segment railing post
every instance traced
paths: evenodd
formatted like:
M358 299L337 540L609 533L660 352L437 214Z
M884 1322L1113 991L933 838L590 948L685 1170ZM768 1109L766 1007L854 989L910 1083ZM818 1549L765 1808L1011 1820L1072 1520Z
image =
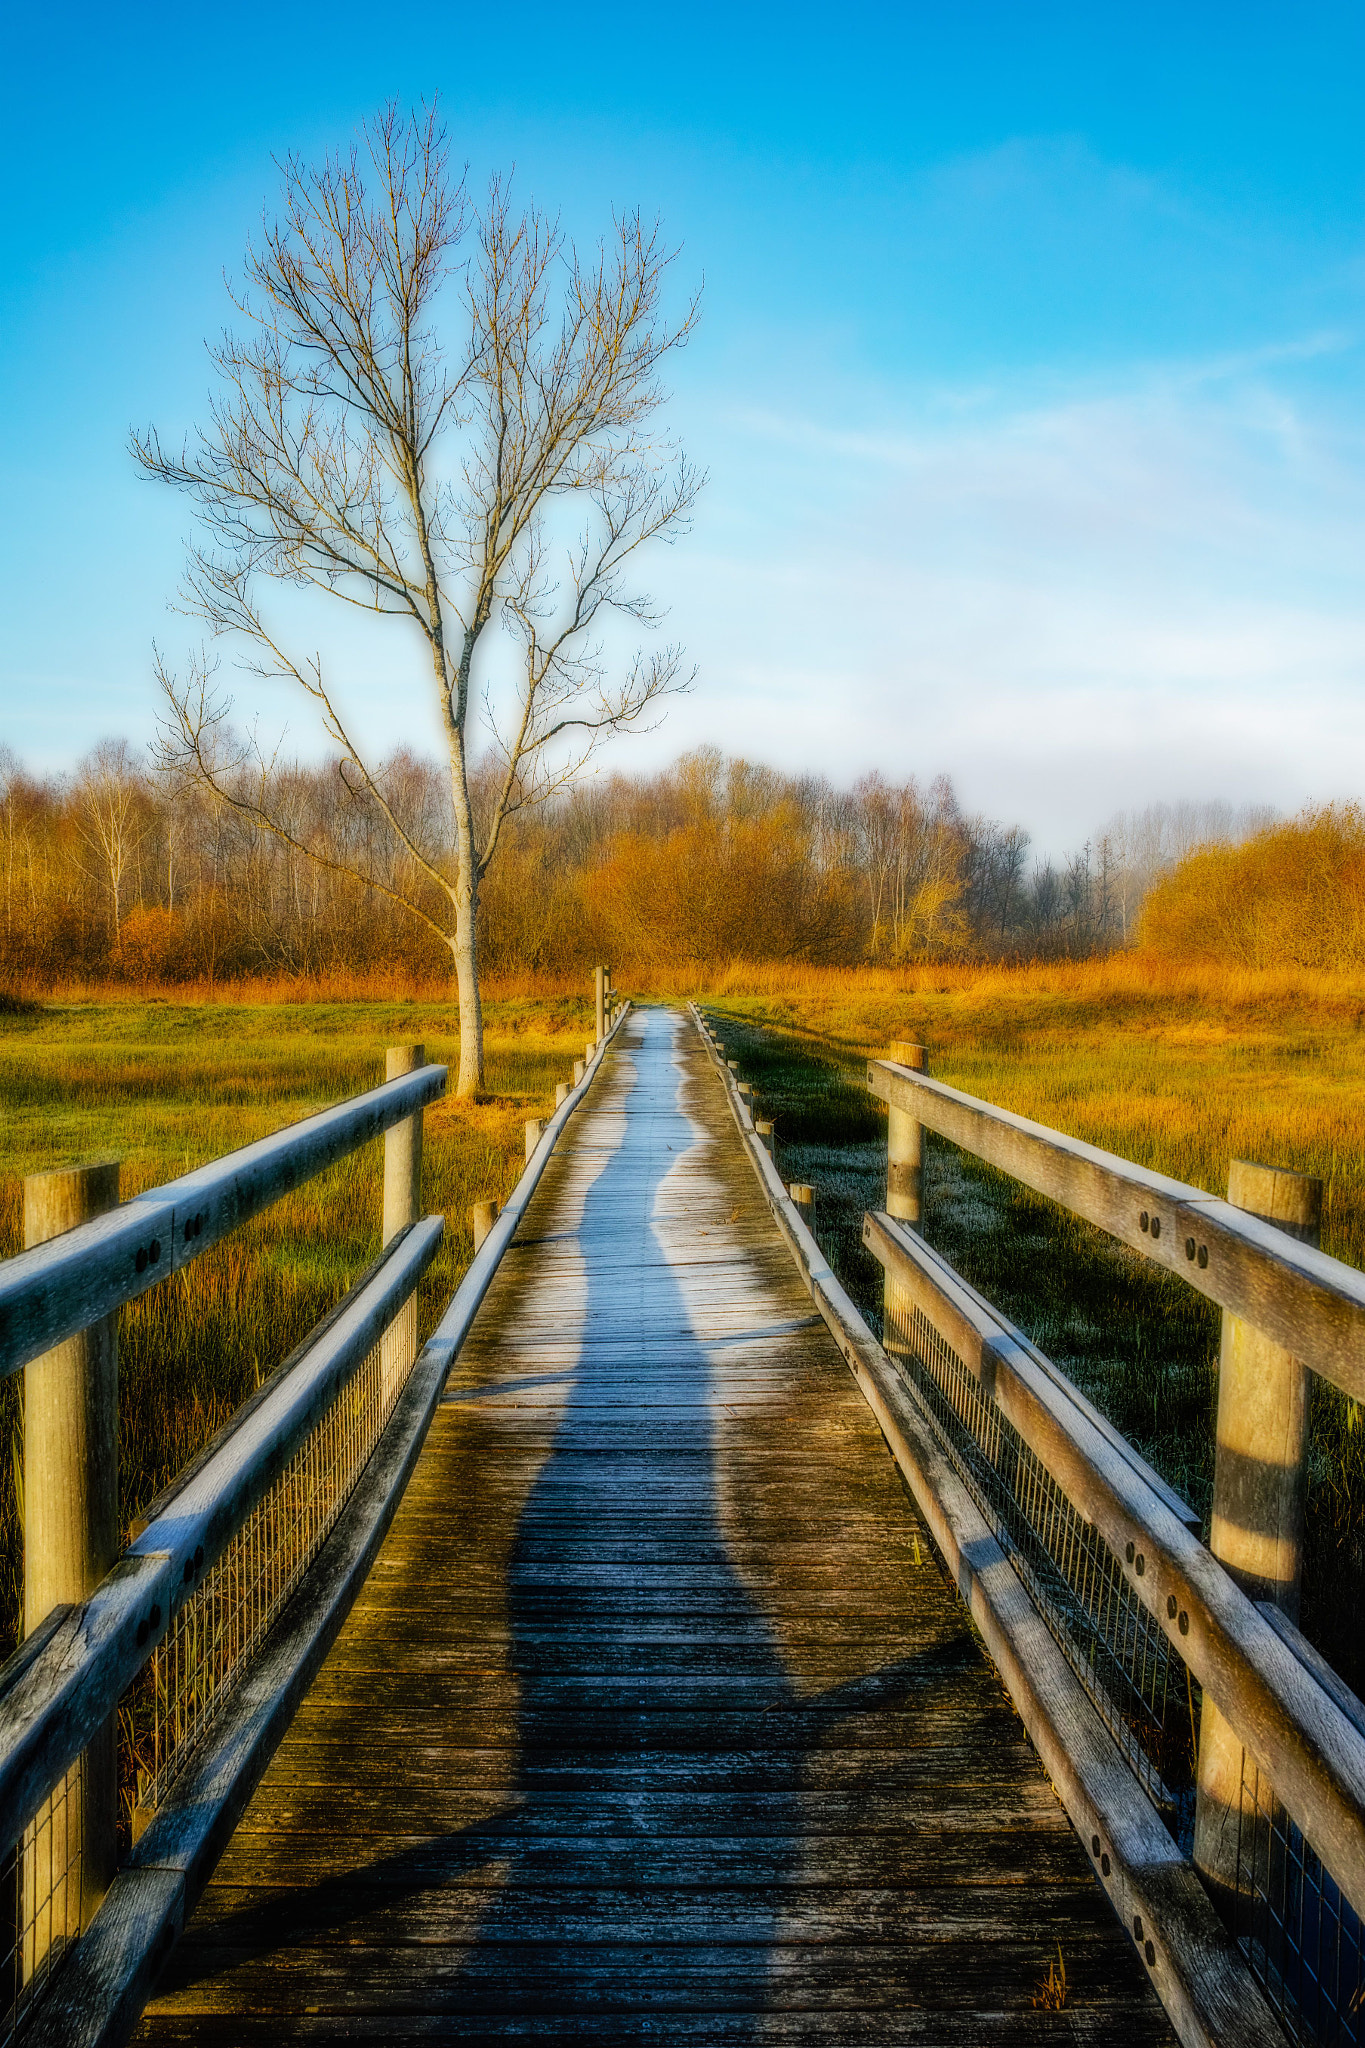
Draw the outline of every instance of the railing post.
M605 1035L606 985L609 969L603 965L598 965L594 971L595 993L595 1022L596 1042L600 1044Z
M423 1116L420 1109L413 1116L390 1128L385 1134L382 1242L387 1245L398 1232L420 1219ZM385 1081L390 1081L418 1070L426 1064L423 1044L387 1048Z
M421 1110L385 1132L382 1225L382 1244L387 1245L396 1235L420 1219L423 1130L423 1114ZM385 1412L396 1397L403 1380L417 1356L417 1295L415 1290L384 1334L380 1344L382 1396ZM423 1044L387 1048L385 1079L390 1081L416 1071L426 1064Z
M542 1119L534 1118L525 1121L525 1159L529 1163L543 1136L544 1125Z
M788 1189L790 1198L797 1208L802 1221L813 1234L815 1226L816 1189L813 1184L791 1183Z
M584 1063L585 1067L590 1064L597 1050L597 1040L585 1042L585 1056Z
M30 1634L55 1606L86 1601L114 1565L119 1548L117 1318L110 1314L27 1365L24 1379L24 1628ZM112 1718L85 1752L66 1784L36 1815L25 1835L23 1870L23 1975L30 1981L48 1957L89 1924L115 1872L117 1814L116 1723ZM118 1207L119 1164L105 1163L29 1176L24 1180L24 1243L30 1248Z
M573 1086L577 1088L582 1082L586 1069L586 1064L584 1060L580 1059L574 1062L573 1077Z
M1272 1602L1297 1622L1301 1576L1308 1397L1308 1373L1293 1355L1226 1309L1222 1319L1210 1549L1249 1598ZM1207 1694L1201 1713L1194 1847L1194 1860L1217 1903L1227 1911L1237 1890L1244 1748ZM1241 1161L1231 1162L1228 1202L1273 1224L1304 1243L1319 1244L1322 1184L1318 1178Z
M921 1124L909 1112L890 1106L888 1112L887 1212L920 1228L923 1214L922 1170L923 1133ZM925 1046L903 1041L892 1042L888 1056L892 1061L920 1072L927 1072L927 1052Z
M755 1134L768 1153L770 1158L775 1156L775 1141L774 1122L769 1119L755 1120Z
M499 1212L499 1203L493 1199L474 1204L471 1211L472 1225L473 1250L476 1255L491 1232Z
M556 1083L555 1098L555 1105L556 1109L562 1106L571 1091L571 1084L567 1082Z

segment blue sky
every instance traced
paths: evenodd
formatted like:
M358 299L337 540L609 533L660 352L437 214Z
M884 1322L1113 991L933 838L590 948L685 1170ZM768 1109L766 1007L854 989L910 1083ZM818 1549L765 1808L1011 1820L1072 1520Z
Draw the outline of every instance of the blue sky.
M35 767L65 766L104 733L152 730L151 640L177 650L191 630L169 613L187 513L134 474L123 444L134 421L177 433L205 410L204 339L224 318L223 280L275 183L271 154L341 144L382 97L440 91L459 148L479 178L500 165L586 237L616 204L658 211L684 248L680 278L706 273L704 324L674 377L674 420L711 479L693 535L650 573L700 678L659 731L622 744L613 758L642 766L704 739L788 766L954 775L968 804L1024 822L1048 848L1075 842L1120 805L1223 794L1293 807L1310 797L1365 794L1365 13L1357 6L920 5L623 9L404 7L387 30L374 9L32 9L9 27L0 140L8 205L0 219L0 736ZM412 648L317 628L373 741L435 734ZM278 697L251 706L311 750L307 717Z

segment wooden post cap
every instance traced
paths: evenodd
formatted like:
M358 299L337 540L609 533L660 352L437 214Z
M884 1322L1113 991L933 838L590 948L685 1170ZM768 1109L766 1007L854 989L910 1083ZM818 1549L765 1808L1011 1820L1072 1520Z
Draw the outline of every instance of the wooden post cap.
M95 1218L118 1206L120 1165L118 1159L102 1159L75 1167L35 1173L23 1178L23 1228L25 1248L31 1248Z
M800 1207L813 1208L815 1201L816 1191L814 1185L799 1183L791 1183L788 1190L791 1200Z
M390 1047L386 1049L386 1081L398 1078L420 1069L426 1064L424 1044Z
M1229 1164L1228 1203L1274 1225L1297 1239L1317 1246L1320 1234L1323 1184L1319 1177L1236 1159Z
M923 1045L907 1041L892 1041L889 1050L889 1058L895 1063L917 1071L927 1071L927 1048Z

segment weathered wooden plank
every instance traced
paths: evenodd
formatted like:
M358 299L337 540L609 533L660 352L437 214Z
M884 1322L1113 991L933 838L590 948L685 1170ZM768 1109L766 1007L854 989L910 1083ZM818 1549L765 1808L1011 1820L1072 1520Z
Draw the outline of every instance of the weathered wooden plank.
M1071 2018L1033 2011L1054 1928L1108 2039L1169 2043L1170 2028L968 1627L869 1414L764 1215L720 1098L674 1019L632 1019L552 1159L485 1294L379 1563L234 1836L141 2029L144 2041L240 2039L265 2015L277 2038L320 2023L319 2039L409 2026L413 2038L692 2040L696 2026L739 2025L735 2039L843 2040L955 2039L1013 2038L1084 2038Z
M1239 1952L1216 1917L1188 1861L1181 1856L1136 1782L943 1450L931 1419L861 1319L798 1215L764 1148L753 1143L747 1153L773 1213L881 1429L1081 1838L1091 1847L1122 1924L1142 1927L1145 1963L1183 2042L1210 2048L1258 2042L1272 2023ZM729 1107L743 1130L743 1114L732 1098Z
M783 1889L793 1910L799 1894L838 1885L891 1891L927 1878L943 1886L1003 1885L1066 1884L1094 1895L1090 1879L1077 1880L1075 1842L1046 1825L1048 1809L1041 1800L1018 1814L990 1815L968 1788L950 1790L940 1824L924 1823L901 1834L849 1832L757 1836L662 1837L651 1840L647 1859L630 1836L542 1835L520 1845L510 1824L502 1841L489 1830L482 1838L491 1858L502 1848L519 1857L521 1880L528 1885L580 1887L589 1868L602 1884L629 1884L636 1894L671 1893L702 1878L713 1887ZM402 1893L421 1885L501 1889L501 1878L487 1860L468 1857L457 1842L420 1833L350 1827L310 1830L293 1825L285 1857L276 1831L248 1830L234 1846L231 1884L216 1881L206 1895L206 1917L235 1887L315 1887L338 1881Z
M1045 1939L1004 1932L998 1921L987 1940L896 1943L788 1944L777 1931L766 1942L666 1948L661 1944L555 1946L526 1941L514 1952L449 1956L441 1945L355 1946L341 1952L320 1946L271 1948L270 2003L275 2012L289 2015L320 2003L345 2012L387 2012L417 2000L431 2013L588 2013L606 2016L643 2007L652 2012L895 2011L911 2004L949 2007L963 1999L962 1971L973 1969L972 1997L1007 2007L1027 2001L1049 1959ZM214 1950L210 1981L179 1986L176 1972L158 1999L159 2012L256 2010L259 1950ZM1073 1934L1073 1963L1093 1996L1116 1984L1130 2000L1134 1991L1132 1966L1117 1966L1108 1929L1092 1946Z
M969 1152L1097 1225L1280 1343L1308 1366L1356 1398L1365 1398L1365 1274L1207 1193L883 1060L868 1066L869 1090Z
M899 1942L911 1915L919 1941L988 1939L1003 1912L1018 1911L1012 1887L978 1881L950 1886L924 1882L877 1888L832 1884L788 1896L785 1885L709 1887L704 1893L591 1884L529 1884L520 1889L518 1920L493 1911L486 1935L491 1943L506 1947L590 1941L616 1947L626 1926L633 1944L691 1947L719 1942L766 1944L778 1919L789 1942L844 1944ZM283 1926L321 1948L444 1941L463 1944L482 1933L484 1920L499 1903L500 1887L494 1878L476 1886L368 1884L362 1874L330 1884L320 1897L302 1896L299 1885L214 1886L214 1919L204 1930L203 1952L239 1948L249 1923L273 1929ZM1045 1944L1107 1932L1109 1907L1095 1887L1063 1881L1034 1883L1031 1937Z
M1084 2048L1109 2048L1120 2039L1130 2048L1166 2038L1164 2016L1153 2014L1147 2001L1112 1994L1092 2007L1072 2007L1054 2015L1023 2008L1009 2011L972 2001L946 2013L935 2005L889 2012L770 2012L762 2018L762 2039L778 2048L798 2043L802 2048L977 2048L988 2039L994 2048L1017 2048L1017 2044L1056 2041ZM312 2005L289 2014L289 2038L304 2043L346 2041L415 2044L438 2042L590 2044L590 2048L633 2048L666 2040L683 2048L752 2048L756 2028L752 2013L669 2013L664 2034L654 2013L424 2014L410 2012L358 2013L346 2008ZM164 2020L157 2035L172 2048L185 2044L278 2048L281 2019L272 2013L202 2014Z

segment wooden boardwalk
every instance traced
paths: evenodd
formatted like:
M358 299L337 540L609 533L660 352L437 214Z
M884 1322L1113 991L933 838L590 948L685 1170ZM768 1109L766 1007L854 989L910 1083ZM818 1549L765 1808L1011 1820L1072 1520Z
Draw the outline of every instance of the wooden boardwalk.
M868 2043L1169 2042L1175 2038L930 1548L873 1421L776 1236L704 1053L683 1018L636 1012L559 1147L475 1325L377 1568L221 1863L138 2034L143 2043L430 2042ZM1071 1992L1066 2011L1035 2010L1033 1996L1060 1943Z

